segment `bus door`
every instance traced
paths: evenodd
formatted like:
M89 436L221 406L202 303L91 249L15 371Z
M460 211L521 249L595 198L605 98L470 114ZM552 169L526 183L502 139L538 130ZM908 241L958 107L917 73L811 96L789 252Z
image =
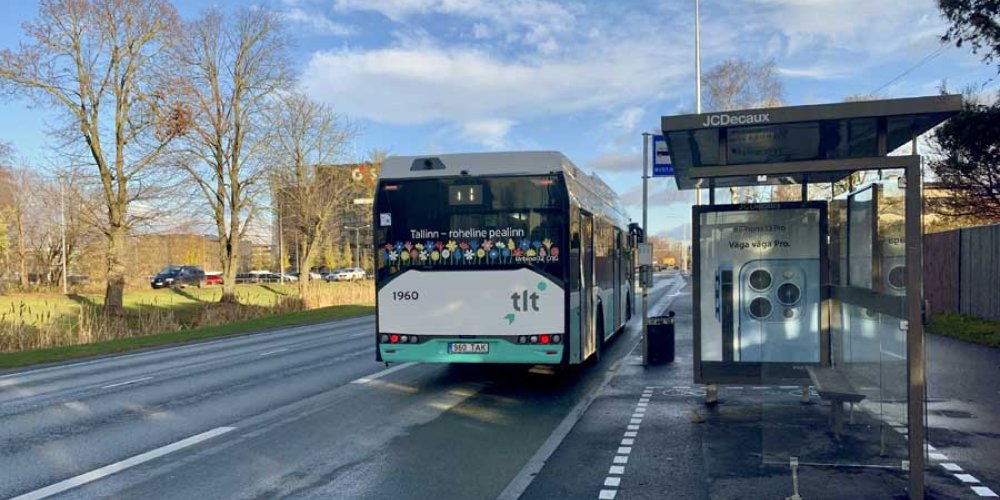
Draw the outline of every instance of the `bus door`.
M581 278L580 282L581 326L581 333L583 348L583 358L596 350L595 314L594 307L594 257L593 234L594 228L592 215L581 211Z
M623 280L619 263L622 258L622 249L620 244L621 238L621 232L618 228L614 228L613 231L614 238L611 251L613 257L611 261L613 277L613 304L611 305L612 317L612 328L615 329L622 324L623 319L622 314L623 309L622 292L621 287Z

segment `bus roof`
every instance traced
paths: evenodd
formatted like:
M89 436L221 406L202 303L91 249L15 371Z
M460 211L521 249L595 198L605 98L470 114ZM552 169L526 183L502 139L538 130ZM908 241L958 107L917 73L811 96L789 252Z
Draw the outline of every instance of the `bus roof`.
M577 182L567 182L570 194L583 208L591 212L603 214L623 227L627 225L629 219L618 198L617 193L595 174L587 174L576 166L562 153L555 151L522 151L510 152L468 153L414 156L392 156L385 159L380 170L380 180L395 180L459 176L522 175L544 175L562 172Z

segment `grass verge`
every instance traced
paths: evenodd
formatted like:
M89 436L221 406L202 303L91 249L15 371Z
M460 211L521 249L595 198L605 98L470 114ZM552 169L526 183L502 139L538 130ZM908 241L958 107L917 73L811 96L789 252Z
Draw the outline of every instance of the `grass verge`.
M929 332L991 347L1000 347L1000 322L974 318L955 313L942 313L933 316L931 323L928 327Z
M250 320L234 322L215 326L84 344L32 350L12 353L0 353L0 369L21 367L44 363L50 363L122 352L138 349L197 341L232 335L252 333L277 328L303 325L372 314L375 307L359 305L341 305L309 310L273 315Z

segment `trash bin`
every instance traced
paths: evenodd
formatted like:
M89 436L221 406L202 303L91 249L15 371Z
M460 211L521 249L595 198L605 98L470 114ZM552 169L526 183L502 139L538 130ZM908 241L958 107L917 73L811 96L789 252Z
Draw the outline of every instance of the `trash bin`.
M674 314L671 310L667 316L661 316L649 317L647 325L648 359L648 364L660 364L673 362L675 358L675 335Z

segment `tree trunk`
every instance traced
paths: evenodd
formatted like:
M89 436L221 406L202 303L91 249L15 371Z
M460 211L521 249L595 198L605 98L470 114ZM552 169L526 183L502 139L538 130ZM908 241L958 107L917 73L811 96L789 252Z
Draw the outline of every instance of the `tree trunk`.
M22 291L27 289L29 284L27 268L23 215L19 209L16 218L17 242L17 251L19 262L19 281Z
M299 298L308 306L312 297L312 290L310 278L310 273L315 257L317 245L304 241L299 250L301 256L299 278Z
M235 292L237 264L237 253L231 240L231 237L227 236L220 239L220 250L219 254L223 269L223 289L220 303L238 304L239 302Z
M125 263L126 251L126 235L127 229L121 225L112 225L108 233L108 255L107 282L105 298L105 311L110 314L122 314L124 310L123 305L123 296L124 292L126 267Z

